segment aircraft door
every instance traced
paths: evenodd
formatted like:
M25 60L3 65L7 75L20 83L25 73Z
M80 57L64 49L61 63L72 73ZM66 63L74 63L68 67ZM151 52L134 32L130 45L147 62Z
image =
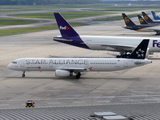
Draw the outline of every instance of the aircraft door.
M124 63L124 67L127 68L128 66L128 60L125 60Z
M86 58L84 62L85 68L88 68L90 64L88 60Z
M89 66L89 62L86 58L84 62L85 66Z
M53 61L51 59L49 62L49 67L52 68L53 66Z
M21 67L25 67L25 65L24 61L21 61L20 65Z
M53 67L53 63L51 61L49 64L49 67Z

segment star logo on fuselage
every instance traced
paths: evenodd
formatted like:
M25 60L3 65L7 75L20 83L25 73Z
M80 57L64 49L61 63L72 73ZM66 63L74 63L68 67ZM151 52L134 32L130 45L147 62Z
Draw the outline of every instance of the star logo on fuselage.
M40 65L38 68L39 69L41 69Z
M91 70L89 71L92 71L92 67L91 67L87 69Z
M138 57L144 57L144 50L140 49L136 52L137 56Z

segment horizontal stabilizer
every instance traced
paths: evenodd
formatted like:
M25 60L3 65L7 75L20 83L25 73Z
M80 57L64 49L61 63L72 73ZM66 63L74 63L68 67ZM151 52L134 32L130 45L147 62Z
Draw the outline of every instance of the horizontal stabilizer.
M70 42L74 40L67 39L59 38L54 37L53 40L58 41L66 41Z

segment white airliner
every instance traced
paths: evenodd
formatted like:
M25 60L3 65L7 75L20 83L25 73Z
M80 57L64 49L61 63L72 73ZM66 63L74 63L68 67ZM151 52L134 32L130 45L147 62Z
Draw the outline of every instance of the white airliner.
M118 57L126 57L129 55L126 53L130 52L131 53L138 45L141 41L143 39L150 39L149 47L150 51L149 50L150 54L151 54L155 52L160 52L160 38L148 37L132 37L114 36L101 36L83 35L79 35L64 18L58 13L54 13L55 18L57 22L57 24L61 34L61 36L55 37L52 39L55 41L75 46L92 50L106 50L120 52L121 56Z
M147 49L149 41L150 40L143 40L138 46L131 54L128 58L23 58L14 60L14 61L7 66L10 69L19 71L23 71L22 77L25 77L25 71L55 71L55 75L58 76L72 76L75 74L77 79L79 79L81 75L81 72L98 71L113 71L126 69L136 67L150 63L152 61L145 58L147 54L148 49Z

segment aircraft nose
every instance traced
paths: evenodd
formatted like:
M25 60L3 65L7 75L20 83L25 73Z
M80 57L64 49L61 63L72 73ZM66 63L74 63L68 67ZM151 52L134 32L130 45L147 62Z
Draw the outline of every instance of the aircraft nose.
M10 69L12 68L11 63L6 66Z

